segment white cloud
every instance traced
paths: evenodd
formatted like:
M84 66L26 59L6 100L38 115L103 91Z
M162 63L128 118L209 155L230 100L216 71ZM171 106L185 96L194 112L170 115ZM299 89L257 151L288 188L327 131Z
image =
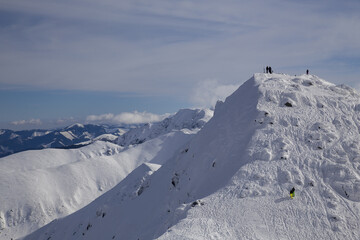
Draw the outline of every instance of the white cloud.
M26 125L41 125L42 123L43 122L39 119L32 119L28 120L24 120L14 121L10 123L15 126Z
M85 119L90 122L101 121L110 121L114 119L114 114L110 113L106 114L98 115L90 115Z
M112 124L116 125L127 124L136 124L156 122L160 121L172 114L158 114L143 112L133 111L135 112L125 112L118 114L109 113L105 114L97 115L90 115L86 117L86 119L75 118L73 117L48 120L50 119L41 120L39 119L21 120L9 122L0 122L0 128L16 130L41 129L56 129L65 127L76 123L95 124Z
M133 111L135 112L125 112L115 115L111 113L99 115L91 115L86 118L86 121L90 123L102 123L123 124L134 124L147 123L160 121L169 116L169 114L159 115L151 113Z
M228 96L234 92L240 85L227 84L222 84L220 83L216 80L205 80L207 81L200 82L194 90L191 100L196 107L214 107L217 101L219 100L223 101Z
M18 120L20 121L14 121L10 123L13 125L17 125L15 126L19 125L23 125L27 123L26 122L25 120Z
M83 120L70 117L71 118L53 119L43 119L41 120L39 119L21 120L9 122L1 122L0 124L0 128L10 129L18 131L20 130L39 129L55 129L64 127L79 122L83 122Z

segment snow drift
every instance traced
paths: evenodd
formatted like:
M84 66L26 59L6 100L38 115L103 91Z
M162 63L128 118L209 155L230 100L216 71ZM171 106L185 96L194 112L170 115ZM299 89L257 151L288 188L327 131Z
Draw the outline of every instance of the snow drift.
M336 86L315 76L305 75L296 77L278 74L256 74L224 101L217 104L214 116L193 139L157 170L153 168L139 170L138 184L130 183L138 189L134 195L134 188L123 182L83 209L67 217L55 221L26 237L28 239L179 239L360 239L360 98L357 92L347 86ZM293 186L296 190L295 198L291 200L288 192Z

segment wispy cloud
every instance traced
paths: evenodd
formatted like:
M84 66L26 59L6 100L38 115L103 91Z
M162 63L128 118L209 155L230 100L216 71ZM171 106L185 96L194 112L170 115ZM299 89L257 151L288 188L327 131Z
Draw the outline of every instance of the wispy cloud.
M191 100L196 107L214 107L217 101L219 100L223 101L228 96L234 92L239 86L239 85L228 84L226 85L219 83L218 81L214 79L215 80L207 80L199 83L196 88L194 88L193 94Z
M335 1L295 1L273 0L238 1L230 0L222 1L210 0L205 3L197 1L115 1L111 0L99 1L56 1L46 2L38 0L18 1L4 0L0 6L0 10L13 14L0 29L1 54L1 83L62 89L111 90L133 92L150 92L156 94L186 94L193 83L204 79L215 78L234 82L262 69L264 65L271 64L277 71L302 71L309 66L326 66L328 60L341 53L360 55L360 32L354 28L360 20L360 4L356 1L339 2ZM337 76L321 76L330 80Z
M38 126L42 124L42 121L39 119L29 119L31 120L26 120L12 121L11 124L15 126L27 125L28 126Z
M54 120L42 119L37 119L21 120L9 122L10 123L2 122L0 124L0 128L10 129L14 130L18 130L39 129L55 129L64 127L79 122L84 122L79 119L75 119L71 117L72 118L52 119Z
M86 118L86 121L90 123L103 123L122 124L134 124L147 123L160 121L169 116L169 114L159 115L151 113L145 112L139 112L135 111L133 112L124 112L116 115L112 113L105 114L99 115L91 115Z
M41 129L55 129L65 127L71 125L75 123L92 124L111 124L115 125L132 124L138 124L156 122L161 121L172 114L157 114L146 112L141 112L135 111L133 112L124 112L117 114L111 113L96 115L90 115L85 118L87 119L73 118L73 117L57 119L47 120L34 119L13 121L9 123L1 123L1 128L9 128L13 130L21 130L38 128Z

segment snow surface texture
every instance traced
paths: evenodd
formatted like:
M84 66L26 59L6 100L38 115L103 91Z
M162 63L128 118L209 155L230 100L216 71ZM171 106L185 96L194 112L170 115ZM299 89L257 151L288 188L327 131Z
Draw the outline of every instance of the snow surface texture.
M360 239L360 113L360 95L346 86L335 86L315 76L305 75L297 77L277 74L256 74L224 101L217 104L214 116L183 149L158 169L144 166L131 179L130 183L122 182L113 189L78 212L53 222L30 235L24 239L49 239L53 240L74 239L270 239ZM294 200L289 198L289 189L296 187ZM141 179L136 184L131 180Z
M105 192L112 188L122 180L132 171L143 163L150 162L156 164L162 164L190 140L199 129L183 129L168 131L161 131L157 128L156 136L141 144L124 147L107 142L98 141L83 148L69 150L61 149L51 149L21 152L0 159L0 239L8 239L20 237L28 234L56 218L63 217L83 207ZM172 118L178 122L185 121L181 126L187 126L190 119ZM109 135L101 135L100 139L109 139ZM189 112L202 112L197 110L189 110ZM198 119L196 119L193 125L197 125ZM148 131L148 135L155 135ZM145 127L139 127L139 131Z

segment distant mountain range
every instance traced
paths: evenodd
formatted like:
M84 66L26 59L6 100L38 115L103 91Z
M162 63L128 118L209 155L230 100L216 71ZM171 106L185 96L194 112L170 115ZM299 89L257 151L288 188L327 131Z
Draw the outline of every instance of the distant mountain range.
M112 141L126 131L120 128L112 129L104 125L98 125L88 124L84 125L80 124L75 124L64 128L55 130L26 130L20 131L4 130L0 130L0 157L2 157L15 153L27 150L37 150L47 148L74 148L86 145L90 143L94 140L102 139Z
M49 148L74 149L87 145L97 140L101 140L115 143L121 146L137 145L172 131L184 129L200 129L213 115L213 111L208 109L181 109L175 114L170 116L159 122L136 125L127 125L123 127L113 127L106 125L80 124L78 123L61 129L53 130L38 130L40 129L30 130L16 131L5 129L0 130L0 158L16 153L28 150L37 150Z

